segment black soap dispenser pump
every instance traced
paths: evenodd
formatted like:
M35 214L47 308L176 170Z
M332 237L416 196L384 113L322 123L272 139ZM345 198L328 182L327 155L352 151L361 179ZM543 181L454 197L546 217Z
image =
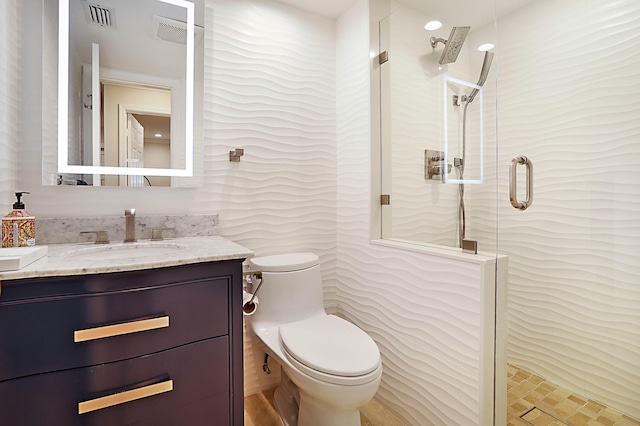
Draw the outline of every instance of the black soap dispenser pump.
M13 210L8 214L2 218L2 247L26 247L35 245L35 217L30 214L25 210L25 206L21 199L24 194L29 194L29 192L23 191L15 192L16 197L16 201L13 205Z

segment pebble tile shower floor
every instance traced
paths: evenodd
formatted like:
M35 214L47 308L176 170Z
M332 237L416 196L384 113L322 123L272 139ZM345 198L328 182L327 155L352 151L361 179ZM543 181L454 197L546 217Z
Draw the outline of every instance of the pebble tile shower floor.
M512 365L508 365L508 376L507 387L508 397L507 426L640 426L640 422L602 404L584 397L552 383L543 378Z

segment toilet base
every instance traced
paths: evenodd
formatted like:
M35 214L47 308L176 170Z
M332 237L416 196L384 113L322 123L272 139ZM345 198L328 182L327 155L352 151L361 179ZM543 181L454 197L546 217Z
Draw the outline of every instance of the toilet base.
M359 410L342 410L336 411L334 406L330 409L312 398L307 398L302 404L301 409L296 400L287 395L282 386L279 386L274 393L274 406L277 413L283 426L359 426L361 423Z
M295 385L286 374L283 369L281 372L281 382L280 384L274 393L274 406L283 426L298 426L299 398L299 393Z
M309 396L305 396L287 375L283 369L281 373L281 382L274 394L274 406L277 413L283 426L361 426L359 409L339 409L334 406L329 406L313 397Z
M361 422L359 409L354 409L342 410L335 407L329 407L317 399L306 396L301 391L301 396L300 407L298 415L299 419L299 426L360 426Z

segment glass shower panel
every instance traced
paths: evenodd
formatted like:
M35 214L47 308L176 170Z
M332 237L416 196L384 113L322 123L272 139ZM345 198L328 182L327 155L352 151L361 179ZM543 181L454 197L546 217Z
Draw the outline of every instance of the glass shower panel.
M495 173L486 169L495 165L495 72L489 72L483 87L478 85L485 53L476 49L483 43L495 43L495 19L493 1L475 2L472 12L464 0L451 2L445 12L437 2L422 2L421 6L400 4L381 24L381 50L388 51L389 61L380 67L382 101L381 120L382 148L382 192L390 195L390 204L382 208L382 238L456 247L460 246L460 231L464 226L466 238L478 240L489 235L488 242L480 242L481 250L494 252L495 209L486 203L484 193L495 190ZM444 24L439 30L427 31L424 24L437 18ZM459 53L454 62L440 64L443 53ZM459 37L463 31L451 31L468 26L470 30L466 36ZM477 94L473 100L468 97L475 90Z

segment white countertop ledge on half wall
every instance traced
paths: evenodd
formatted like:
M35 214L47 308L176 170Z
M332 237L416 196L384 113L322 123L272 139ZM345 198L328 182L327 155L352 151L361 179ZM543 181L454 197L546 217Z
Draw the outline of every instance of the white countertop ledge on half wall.
M393 239L377 239L370 242L374 245L383 246L396 249L409 251L428 255L451 259L463 262L479 264L483 265L488 263L493 264L496 260L503 261L507 259L507 256L490 252L486 252L480 251L476 254L464 253L458 248L444 246L432 244Z
M8 271L0 273L0 286L2 281L28 278L107 273L157 268L205 262L229 260L253 257L254 252L221 236L200 236L198 237L181 237L160 241L140 240L132 243L112 242L108 244L81 243L73 244L53 244L48 246L48 255L19 270Z

